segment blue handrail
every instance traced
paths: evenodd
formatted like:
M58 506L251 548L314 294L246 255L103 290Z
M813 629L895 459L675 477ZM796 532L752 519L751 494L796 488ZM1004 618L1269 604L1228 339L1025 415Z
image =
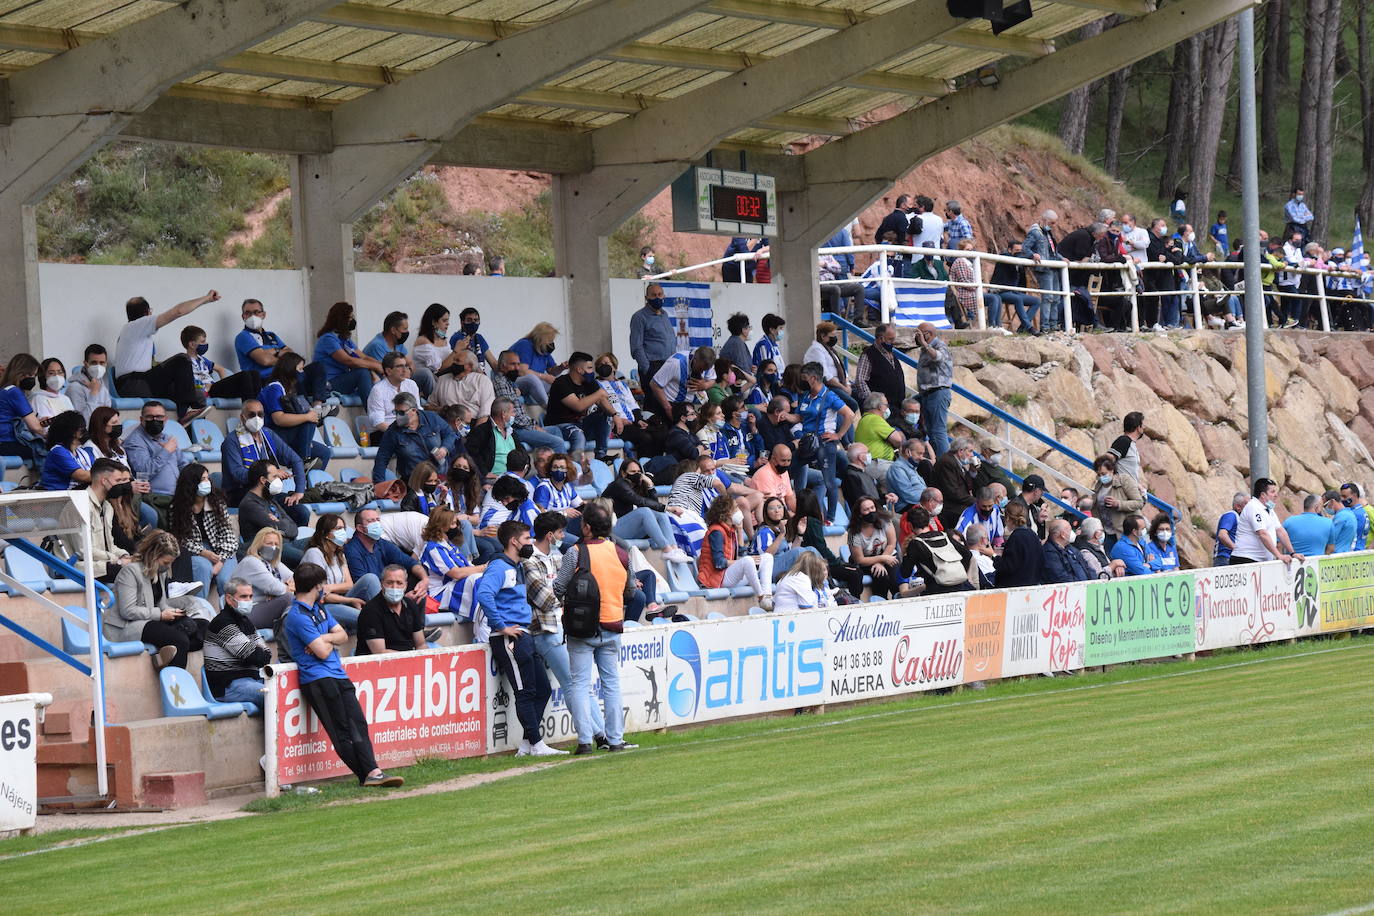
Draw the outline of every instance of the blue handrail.
M7 538L7 542L23 552L33 557L47 567L60 573L66 578L76 582L84 587L86 582L84 573L76 567L23 538ZM94 585L97 607L103 611L107 609L113 604L114 598L112 590L103 583L97 581Z
M951 382L952 393L959 395L1024 433L1088 468L1093 468L1093 461L956 383ZM827 312L822 314L822 319L834 323L846 336L851 333L863 340L872 343L875 339L870 332L855 325L846 318ZM1149 503L1169 515L1172 520L1178 518L1178 509L1150 494L1148 498ZM914 368L918 366L917 361L898 349L893 352L899 361ZM843 342L847 348L847 339Z

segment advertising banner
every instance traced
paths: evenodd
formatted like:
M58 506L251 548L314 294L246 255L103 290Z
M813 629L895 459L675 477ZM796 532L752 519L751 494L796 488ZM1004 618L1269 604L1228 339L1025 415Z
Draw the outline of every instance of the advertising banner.
M965 681L995 680L1001 677L1007 616L1007 595L1004 591L985 594L974 593L968 597L965 609L964 649Z
M1008 677L1061 672L1081 669L1084 665L1084 611L1087 583L1070 583L1011 591L1007 595L1007 635L1004 642L1001 676Z
M0 832L33 828L36 823L37 801L37 776L36 753L39 734L38 727L38 710L33 696L29 695L0 697Z
M827 696L832 701L839 702L954 686L965 681L963 646L965 631L963 594L837 607L818 613L825 621L830 678Z
M1191 573L1126 578L1088 583L1086 587L1085 626L1086 635L1085 664L1092 666L1171 656L1194 651L1194 577Z
M1296 631L1290 582L1285 564L1275 562L1200 570L1195 574L1195 649L1212 649L1255 644L1291 637Z
M359 704L367 720L377 762L383 769L406 766L426 757L455 758L486 754L486 677L488 653L483 646L467 646L343 659L345 670L355 687ZM343 775L349 772L335 753L331 741L302 694L295 665L273 670L268 686L269 764L275 777L269 781L269 793L279 785Z
M1317 600L1320 616L1320 631L1325 632L1365 627L1374 622L1374 555L1365 554L1339 554L1321 557L1317 561Z

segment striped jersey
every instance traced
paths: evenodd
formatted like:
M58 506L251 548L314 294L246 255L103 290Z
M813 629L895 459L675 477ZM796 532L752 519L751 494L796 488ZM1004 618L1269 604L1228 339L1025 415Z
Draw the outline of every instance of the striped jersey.
M533 501L544 511L556 511L568 508L575 508L583 504L583 500L577 495L576 488L570 483L565 481L561 487L551 480L540 478L536 484L533 497Z
M481 578L479 574L470 575L458 580L447 577L447 571L456 567L474 566L461 551L446 541L426 541L421 552L421 563L428 574L428 593L437 604L440 612L449 612L464 620L473 621L476 607L474 596L476 585Z

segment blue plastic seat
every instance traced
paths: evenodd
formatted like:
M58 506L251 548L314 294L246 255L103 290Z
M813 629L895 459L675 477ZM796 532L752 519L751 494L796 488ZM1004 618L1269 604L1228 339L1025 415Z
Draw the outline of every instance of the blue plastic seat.
M584 484L576 487L576 492L579 497L585 501L588 501L597 497L600 493L595 486L588 484Z
M352 482L364 476L361 472L353 468L345 468L340 471L339 479L343 482Z
M706 620L715 620L726 619L727 615L719 611L710 611L707 615Z
M655 485L655 493L660 496L668 496L671 492L672 488L671 485Z
M323 429L326 444L333 450L335 458L375 457L376 448L360 449L348 425L338 416L326 418Z
M192 420L190 432L192 437L201 448L202 461L211 461L210 455L214 455L214 461L219 462L225 435L218 425L203 417Z
M0 456L0 463L6 469L17 469L23 466L23 460L16 456Z
M18 483L14 481L7 481L0 481L0 492L6 493L11 492L17 488ZM16 463L15 467L21 466L20 458L13 458ZM7 469L11 467L9 464L4 465ZM5 456L7 460L13 456Z
M186 669L170 666L162 669L159 674L163 715L169 717L182 717L203 716L208 719L234 718L245 713L244 703L228 703L206 700L194 677Z
M242 410L243 402L241 399L233 398L215 398L213 397L208 399L208 403L214 407L223 410L236 412Z
M46 591L58 594L67 594L83 592L84 588L81 584L65 578L51 579L46 568L36 557L22 551L16 545L7 545L4 551L4 557L11 576L35 591L40 593Z
M769 613L759 607L755 606L748 609L748 615L752 616L755 615L763 615Z
M245 714L249 716L253 716L261 714L259 709L255 704L244 702L223 702L216 699L213 695L209 687L207 677L202 669L201 684L201 692L204 699L209 703L215 705L236 706L240 706Z
M754 589L748 585L739 585L728 590L731 597L755 597Z
M591 460L590 465L594 483L598 496L614 479L614 474L611 468L603 462L596 460Z
M63 649L70 655L88 655L91 649L89 635L86 628L64 617L62 622ZM102 639L102 648L106 657L111 658L127 657L141 654L148 650L148 646L140 641L125 641L113 642ZM66 606L67 610L84 619L87 617L85 608L80 606Z
M608 450L622 450L625 448L625 444L623 440L614 438L610 438L607 443Z
M363 402L360 396L353 394L335 394L334 396L341 406L354 407L359 407L363 406Z
M426 614L425 621L426 627L430 627L451 626L455 624L457 619L453 613L449 612L435 612L437 613Z
M648 539L640 538L632 539L620 539L624 545L631 547L636 547L642 550L652 549L651 543Z
M683 563L667 563L669 584L677 591L687 592L689 596L697 596L704 597L710 600L722 600L731 597L731 590L724 588L705 588L700 585L690 565Z
M625 629L639 628L643 625L638 621L626 619L622 624Z

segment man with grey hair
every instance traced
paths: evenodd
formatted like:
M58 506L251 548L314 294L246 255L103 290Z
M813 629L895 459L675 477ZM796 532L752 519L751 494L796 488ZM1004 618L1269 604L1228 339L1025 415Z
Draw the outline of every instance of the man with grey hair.
M1089 516L1082 521L1079 534L1072 546L1078 551L1081 560L1092 578L1105 579L1124 576L1126 571L1124 561L1109 558L1105 545L1105 531L1101 518Z
M478 357L472 350L462 349L455 354L452 374L441 376L430 401L431 407L437 408L459 403L470 408L477 419L489 416L492 403L496 396L492 381L486 373L480 371Z
M506 399L511 406L510 427L519 446L528 449L538 446L545 445L560 451L568 451L569 445L561 436L539 427L525 410L523 396L517 388L516 381L519 377L520 356L513 351L505 350L498 355L496 370L490 377L494 396L490 410L493 416L496 412L495 403L497 399Z
M872 457L866 445L857 442L847 446L846 453L848 461L841 487L846 503L852 514L861 499L867 497L873 499L879 505L885 501L880 494L876 480L866 471ZM896 502L895 494L889 494L888 502Z
M1068 521L1062 518L1055 518L1048 523L1046 540L1042 547L1044 561L1042 567L1041 584L1054 584L1084 581L1093 578L1078 551L1071 546L1073 536L1072 527Z
M953 357L948 347L938 335L933 323L923 322L917 326L916 341L920 349L918 363L917 380L926 436L936 456L942 456L949 448L947 417L950 404L953 369Z
M925 455L926 447L923 441L912 437L904 442L899 455L889 468L886 480L887 489L896 496L896 510L903 512L920 502L921 494L928 488L925 477L930 471L932 466Z
M880 484L884 482L898 449L905 440L903 433L893 427L889 421L888 398L880 392L872 392L863 399L863 412L856 427L856 441L867 446L872 459L867 468L868 473Z
M203 649L204 678L212 695L223 702L252 704L258 713L262 713L264 682L257 672L272 660L272 652L248 617L253 608L253 586L243 578L233 577L225 584L223 597L224 605L220 613L211 620L205 635Z
M897 339L896 325L888 322L878 324L874 329L874 343L863 350L856 366L851 392L853 398L862 405L871 393L884 394L888 405L900 404L906 394L906 382L903 369L897 358L895 347Z
M1215 545L1213 566L1228 566L1235 544L1234 540L1239 523L1239 517L1249 499L1248 494L1236 491L1233 495L1230 510L1222 514L1218 521L1214 535Z
M381 434L394 420L392 401L395 396L403 392L411 393L418 401L420 393L417 383L410 377L411 363L408 355L393 350L383 355L381 362L383 377L374 384L367 400L367 416L373 430Z
M372 480L383 480L390 460L396 460L396 475L403 480L407 479L419 463L429 460L442 474L447 469L449 458L457 449L457 439L453 430L438 414L420 410L415 397L405 391L393 398L395 420L383 435L373 465Z
M1042 213L1039 221L1030 227L1023 243L1023 252L1035 262L1032 272L1042 293L1041 332L1060 329L1061 298L1057 293L1061 291L1061 273L1059 268L1047 265L1041 266L1042 261L1059 261L1059 254L1053 230L1058 217L1054 210L1046 209Z
M945 221L943 229L944 241L944 247L948 249L954 249L962 239L974 239L974 231L969 220L962 213L962 207L959 201L951 200L946 202L945 211Z
M995 588L995 558L998 552L989 544L988 529L978 522L967 526L963 533L965 547L972 553L979 571L981 588Z
M969 438L960 436L951 441L949 449L936 460L929 483L941 491L944 498L940 519L942 530L954 529L962 513L974 502L972 487L975 469L973 444Z

